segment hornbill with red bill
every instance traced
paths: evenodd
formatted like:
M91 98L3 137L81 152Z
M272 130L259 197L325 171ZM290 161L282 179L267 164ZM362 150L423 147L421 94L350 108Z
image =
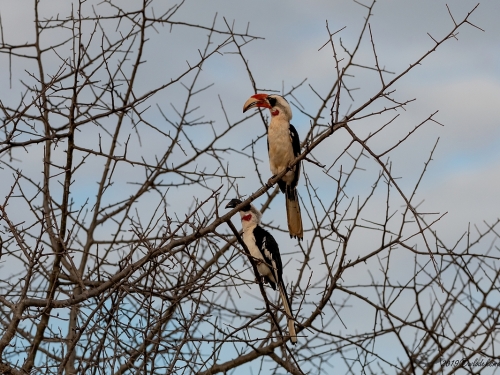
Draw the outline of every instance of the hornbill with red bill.
M267 130L269 159L271 172L275 176L287 168L300 153L300 142L298 134L295 128L290 122L292 118L292 113L291 108L286 99L278 95L257 94L250 97L243 106L243 113L251 108L258 107L269 108L271 115L271 120ZM285 193L288 228L291 237L297 237L300 241L303 237L303 229L299 202L296 188L300 174L301 163L299 162L278 181L278 185L282 193Z
M240 213L243 230L243 240L257 266L257 270L266 282L275 290L277 285L287 318L287 324L291 342L294 346L297 341L295 326L290 303L286 292L286 288L282 277L283 271L283 267L278 245L273 236L259 225L262 214L255 206L249 204L240 209ZM243 202L238 199L232 199L226 206L226 208L234 208Z

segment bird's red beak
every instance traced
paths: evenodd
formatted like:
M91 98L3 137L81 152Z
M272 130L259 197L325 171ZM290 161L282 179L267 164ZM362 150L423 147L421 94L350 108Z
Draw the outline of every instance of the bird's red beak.
M257 107L272 108L268 101L267 100L268 94L262 94L264 93L260 94L256 94L250 97L245 103L243 107L243 112L245 112L249 109L253 107Z

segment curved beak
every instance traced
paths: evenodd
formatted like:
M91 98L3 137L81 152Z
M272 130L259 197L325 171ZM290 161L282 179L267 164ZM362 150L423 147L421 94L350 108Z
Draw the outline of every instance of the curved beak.
M226 206L225 208L235 208L238 204L242 203L242 201L238 199L232 199Z
M268 95L266 94L256 94L252 96L245 102L245 103L243 107L243 113L253 107L257 107L272 108L268 101L267 100Z

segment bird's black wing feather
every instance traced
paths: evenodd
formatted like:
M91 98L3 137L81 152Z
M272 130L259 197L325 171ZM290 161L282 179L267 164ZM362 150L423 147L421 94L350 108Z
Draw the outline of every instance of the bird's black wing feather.
M254 230L254 235L256 242L257 247L261 250L262 255L270 269L273 271L275 279L278 284L282 282L282 278L283 268L278 244L277 243L272 235L260 226L257 226ZM274 289L276 288L273 282L269 280L267 280Z
M297 157L301 152L300 139L298 133L295 128L291 123L289 129L289 130L294 156ZM294 172L294 178L291 184L291 187L294 188L297 186L300 174L301 164L301 162L300 162L296 164Z
M292 142L292 146L294 154L295 158L296 157L301 153L300 140L298 133L295 128L291 123L290 125L289 131L290 133L290 137Z

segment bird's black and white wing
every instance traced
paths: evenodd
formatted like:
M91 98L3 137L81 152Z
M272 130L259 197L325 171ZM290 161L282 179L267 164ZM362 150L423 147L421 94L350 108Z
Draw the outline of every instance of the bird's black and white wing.
M279 280L281 280L282 276L283 269L278 245L273 236L268 232L258 225L254 230L254 235L257 247L260 251L265 262L269 268L271 275L265 275L267 281L271 286L276 291L276 284L279 284Z
M297 340L295 327L295 323L293 318L290 301L289 301L282 275L283 273L283 267L279 250L279 247L273 236L268 232L259 226L254 229L254 235L257 247L259 248L266 263L270 269L274 279L272 281L270 277L266 277L266 279L274 290L276 289L276 284L277 284L284 309L287 316L287 324L292 344L296 344Z

